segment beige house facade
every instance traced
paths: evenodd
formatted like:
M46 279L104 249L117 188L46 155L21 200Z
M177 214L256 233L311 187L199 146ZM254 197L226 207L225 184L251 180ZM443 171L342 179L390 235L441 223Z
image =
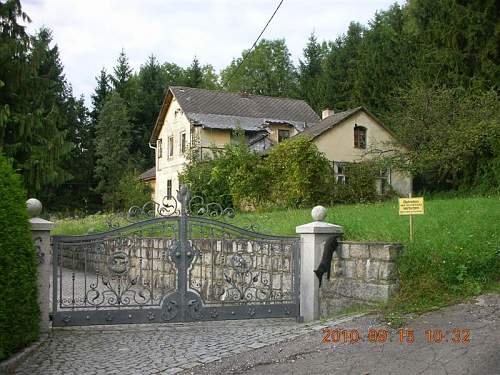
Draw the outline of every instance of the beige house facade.
M359 107L347 111L336 113L330 110L324 110L320 122L306 129L303 133L311 138L321 152L332 162L336 179L345 181L345 171L349 163L354 163L369 159L382 153L389 153L393 150L402 148L395 136L387 127L364 107ZM380 194L387 193L391 187L399 196L408 196L412 188L412 181L409 175L401 172L388 169L380 172L380 177L377 182L377 189Z
M168 90L150 140L150 147L155 149L155 166L138 177L154 187L154 200L161 204L165 196L175 196L179 188L179 176L187 162L186 154L191 145L196 145L202 154L213 147L221 147L234 141L234 133L237 128L243 131L249 147L259 153L289 138L299 134L307 134L332 163L337 180L345 178L342 174L345 163L357 162L367 157L369 150L399 147L393 134L374 116L362 107L334 114L331 110L324 111L322 119L302 100L261 96L244 93L231 93L176 86L172 86ZM382 194L389 184L398 194L406 196L411 190L411 178L392 171L383 171L378 189Z

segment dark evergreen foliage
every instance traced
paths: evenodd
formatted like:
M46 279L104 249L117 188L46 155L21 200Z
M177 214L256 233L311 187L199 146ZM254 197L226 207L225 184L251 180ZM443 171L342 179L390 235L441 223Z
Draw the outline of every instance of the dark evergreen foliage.
M316 36L312 33L304 50L304 59L299 61L299 80L300 96L305 99L316 112L320 112L323 108L322 107L323 102L322 98L324 94L322 85L323 63L324 56L325 54L326 44L320 45L317 41Z
M131 103L133 94L132 69L129 64L128 58L126 55L124 50L122 49L117 60L117 64L113 70L114 74L110 76L110 80L113 88L128 105Z
M120 181L127 171L133 168L130 151L130 146L132 143L132 135L130 119L126 103L116 91L110 94L103 107L98 120L96 132L96 161L95 174L98 181L96 191L101 194L104 204L111 209L115 209L119 207L120 198L117 187Z
M16 175L4 156L0 154L0 211L0 272L2 284L0 292L0 361L27 346L37 339L39 334L39 321L40 315L37 298L37 272L36 255L31 237L26 206L26 194L22 186L20 176Z
M110 82L110 78L105 69L103 68L100 73L99 77L96 77L97 85L94 92L91 96L93 110L90 113L91 120L95 124L97 123L100 112L103 106L107 96L111 92Z
M187 69L186 76L187 74L186 81L187 86L195 88L200 87L201 87L203 80L203 76L200 64L199 65L199 61L196 56L192 62L191 66Z
M137 155L138 164L137 167L141 169L145 169L153 165L154 159L154 152L149 146L149 139L157 117L161 107L166 88L166 75L157 60L155 56L151 55L145 64L140 68L137 79L137 90L138 92L137 99L132 103L131 110L133 120L132 133L133 137L131 151Z

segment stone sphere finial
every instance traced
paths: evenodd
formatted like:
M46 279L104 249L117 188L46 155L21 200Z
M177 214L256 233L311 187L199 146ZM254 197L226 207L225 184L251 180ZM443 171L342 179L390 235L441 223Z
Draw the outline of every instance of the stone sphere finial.
M31 198L26 201L26 204L28 213L31 218L36 217L42 212L42 204L39 200L34 198Z
M327 211L325 207L321 206L316 206L312 209L311 214L311 215L314 221L324 221Z

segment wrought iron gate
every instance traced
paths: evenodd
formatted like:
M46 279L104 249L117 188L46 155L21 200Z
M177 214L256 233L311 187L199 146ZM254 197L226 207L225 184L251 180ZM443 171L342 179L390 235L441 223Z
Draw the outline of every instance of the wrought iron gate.
M186 189L181 189L178 199L182 202L181 209L170 216L161 216L138 222L100 234L80 236L53 236L53 311L52 318L54 326L168 322L276 317L297 317L299 313L298 277L299 273L299 239L295 237L272 236L261 234L210 218L188 213L188 195Z

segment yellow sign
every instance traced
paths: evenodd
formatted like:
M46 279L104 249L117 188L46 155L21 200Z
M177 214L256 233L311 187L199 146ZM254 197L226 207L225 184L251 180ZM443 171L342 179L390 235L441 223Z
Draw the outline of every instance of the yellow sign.
M424 214L424 197L416 197L414 198L399 198L399 215L407 215L420 214Z

